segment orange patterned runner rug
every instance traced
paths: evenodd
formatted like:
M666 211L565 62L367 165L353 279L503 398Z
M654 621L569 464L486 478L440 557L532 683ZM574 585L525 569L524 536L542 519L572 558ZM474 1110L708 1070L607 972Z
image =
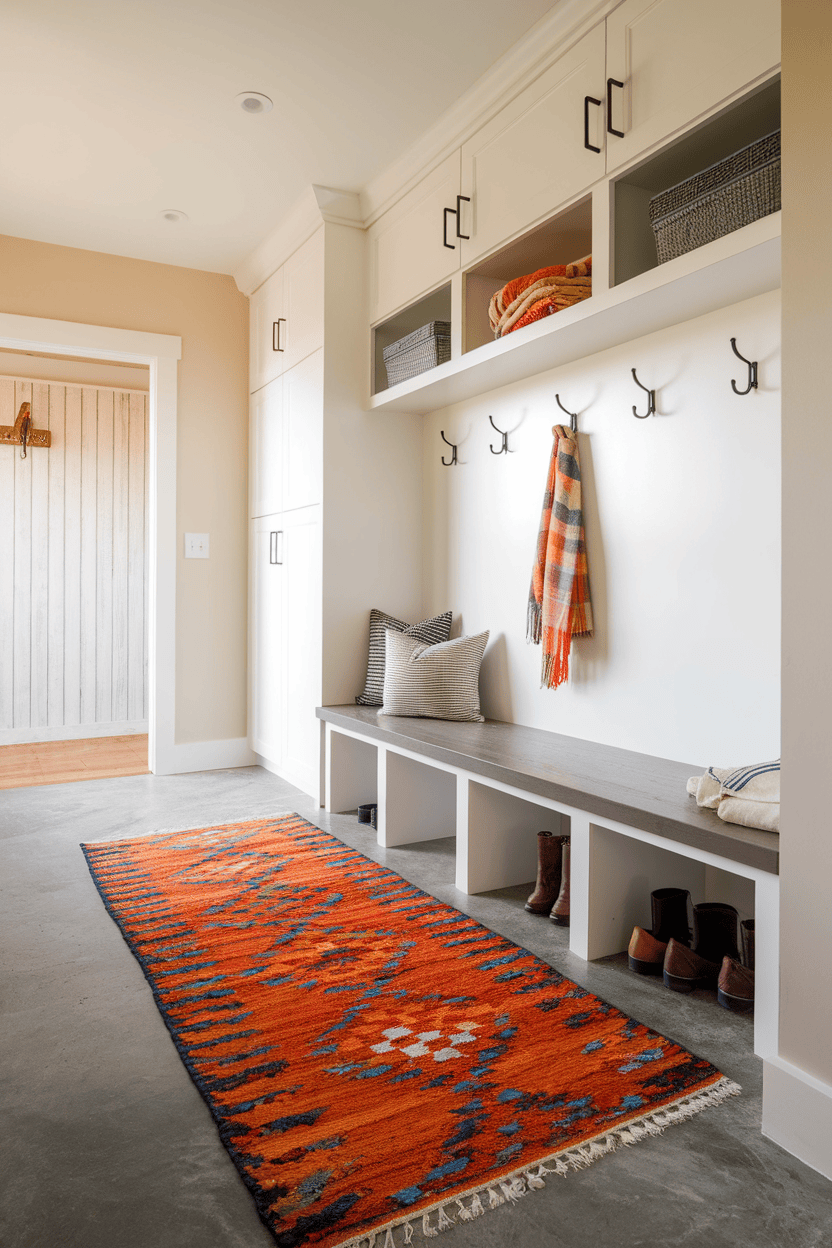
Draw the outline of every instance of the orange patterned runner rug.
M548 1175L565 1175L739 1092L717 1069L576 985L541 960L431 896L294 814L268 819L83 846L94 882L142 968L180 1055L218 1124L221 1138L280 1248L356 1246L400 1248L422 1234L428 1237L541 1187Z

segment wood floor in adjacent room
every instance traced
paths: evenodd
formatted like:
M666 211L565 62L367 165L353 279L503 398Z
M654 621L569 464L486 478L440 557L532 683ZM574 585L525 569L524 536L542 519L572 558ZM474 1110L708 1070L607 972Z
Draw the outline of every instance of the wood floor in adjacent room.
M146 734L81 739L0 746L0 789L56 784L77 781L148 774L148 738Z

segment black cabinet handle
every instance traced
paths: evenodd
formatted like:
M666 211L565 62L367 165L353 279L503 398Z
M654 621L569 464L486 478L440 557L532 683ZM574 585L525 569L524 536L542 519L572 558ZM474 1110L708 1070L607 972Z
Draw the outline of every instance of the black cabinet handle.
M282 531L270 531L270 564L275 565L282 565L282 558L278 560L278 537L282 535Z
M461 220L461 202L471 202L469 197L461 195L457 195L456 200L456 237L460 239L469 240L470 236L462 234L460 230Z
M284 348L280 344L280 325L285 322L286 318L279 318L277 321L273 322L273 351L283 352Z
M624 83L609 77L607 81L607 132L618 137L625 137L624 132L613 127L612 122L612 87L624 88Z
M601 106L602 101L593 97L586 95L584 102L584 145L586 149L598 153L602 151L601 147L591 144L589 140L589 109L590 105Z
M448 248L455 249L455 244L448 242L448 215L455 215L455 209L446 207L443 211L443 245Z

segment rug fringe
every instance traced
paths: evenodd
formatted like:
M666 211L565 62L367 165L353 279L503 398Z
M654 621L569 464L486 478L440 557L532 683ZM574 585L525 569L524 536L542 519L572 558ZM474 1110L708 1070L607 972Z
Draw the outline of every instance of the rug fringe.
M661 1134L668 1127L690 1119L703 1110L741 1093L741 1086L724 1076L712 1085L632 1120L579 1145L557 1152L529 1166L521 1167L500 1179L438 1202L421 1212L422 1235L426 1238L434 1238L457 1222L468 1222L506 1203L514 1204L522 1197L545 1186L545 1177L554 1174L564 1177L571 1171L581 1170L618 1149ZM401 1217L339 1244L335 1248L401 1248L413 1242L413 1223L418 1214ZM393 1230L404 1227L403 1239L397 1242ZM451 1216L445 1207L454 1202L459 1208ZM383 1244L377 1246L378 1237L386 1232ZM431 1215L438 1212L437 1221L431 1226ZM462 1203L470 1197L470 1205Z

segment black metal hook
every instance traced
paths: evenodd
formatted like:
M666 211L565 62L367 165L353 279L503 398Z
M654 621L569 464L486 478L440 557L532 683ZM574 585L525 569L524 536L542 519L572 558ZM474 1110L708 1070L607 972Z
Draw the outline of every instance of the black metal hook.
M632 410L634 416L639 419L645 419L656 412L655 391L645 386L638 379L635 368L631 369L633 378L637 385L649 395L648 411L642 414L637 412L635 405L633 405Z
M457 463L457 446L449 441L445 436L444 431L440 431L443 441L452 448L452 456L450 460L446 460L444 456L443 456L441 461L444 466L451 466Z
M740 395L748 394L753 389L758 388L758 362L746 359L738 350L736 344L736 340L733 336L730 341L735 355L748 366L748 386L743 390L739 389L734 379L731 380L731 386L735 394Z
M569 412L560 401L559 394L556 393L555 398L558 405L564 413L568 415L570 419L570 428L573 433L577 433L577 422L578 418L577 413Z
M496 451L490 443L490 449L492 454L499 455L503 453L508 453L509 449L508 444L508 432L504 432L498 429L491 416L489 413L489 420L496 432L498 432L502 438L502 443L501 448Z

